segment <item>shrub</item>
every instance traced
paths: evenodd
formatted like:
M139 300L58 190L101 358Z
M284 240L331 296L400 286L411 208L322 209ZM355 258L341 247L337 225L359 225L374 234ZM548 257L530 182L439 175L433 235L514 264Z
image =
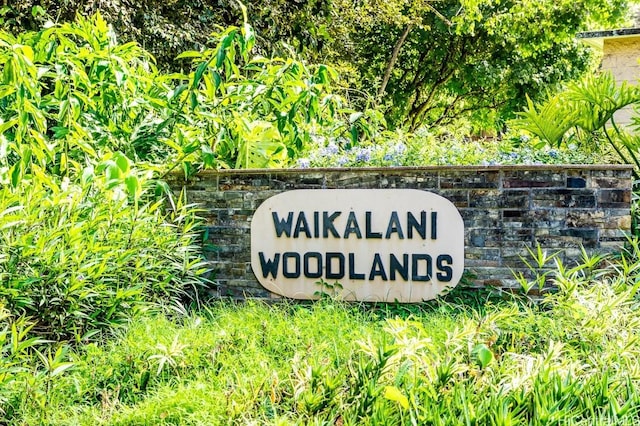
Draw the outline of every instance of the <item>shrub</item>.
M588 150L576 145L556 147L548 147L536 146L535 141L524 135L509 135L500 140L475 139L442 129L431 131L423 131L419 133L387 132L380 133L374 142L367 142L356 145L344 138L317 139L308 145L302 157L297 160L297 166L301 168L314 167L367 167L453 165L499 165L522 164L588 164L603 161L603 151L599 149Z
M0 298L11 312L29 315L35 322L34 331L53 339L84 339L104 327L124 323L133 311L152 303L179 303L188 296L190 287L199 285L204 268L194 244L196 222L184 205L178 213L167 216L162 211L162 202L132 203L119 185L109 190L98 180L83 185L68 183L58 186L51 182L47 185L34 179L29 186L22 185L14 190L0 188L0 283Z

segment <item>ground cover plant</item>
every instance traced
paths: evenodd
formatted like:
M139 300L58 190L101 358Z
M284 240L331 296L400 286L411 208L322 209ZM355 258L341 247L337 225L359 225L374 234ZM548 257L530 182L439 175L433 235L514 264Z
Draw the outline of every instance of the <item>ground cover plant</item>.
M312 305L217 302L202 310L173 315L159 314L140 317L108 342L88 344L70 351L63 371L51 372L36 364L5 389L4 421L14 424L408 424L484 424L507 425L590 424L635 424L640 416L640 359L638 303L639 242L634 240L629 251L618 258L594 256L575 266L557 264L551 271L558 289L535 305L524 294L461 300L459 294L432 303L416 306L348 304L329 298Z

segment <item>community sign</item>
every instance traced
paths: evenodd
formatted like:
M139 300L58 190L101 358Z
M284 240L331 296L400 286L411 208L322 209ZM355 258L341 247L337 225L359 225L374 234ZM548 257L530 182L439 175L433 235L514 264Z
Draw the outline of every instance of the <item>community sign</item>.
M325 293L347 300L412 303L432 299L448 288L454 287L460 279L464 268L464 224L459 211L449 200L434 193L412 189L319 189L315 190L294 190L281 193L264 201L255 212L251 224L251 263L256 278L269 291L287 297L299 299L314 299Z

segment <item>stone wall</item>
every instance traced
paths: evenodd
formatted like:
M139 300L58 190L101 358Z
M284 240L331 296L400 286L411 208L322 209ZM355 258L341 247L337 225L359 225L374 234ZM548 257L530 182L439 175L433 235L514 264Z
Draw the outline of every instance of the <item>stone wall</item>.
M465 223L465 268L475 286L492 286L507 289L517 287L513 271L528 274L521 257L527 255L527 247L535 247L537 243L550 254L561 250L560 259L569 263L581 257L581 246L591 252L608 252L620 249L631 226L630 207L632 179L630 166L572 166L534 166L446 167L343 169L265 170L203 172L185 183L178 174L173 176L170 184L177 191L186 189L188 202L199 203L205 223L203 247L213 269L217 295L237 297L274 297L257 282L250 266L250 225L253 212L266 199L281 192L294 189L361 188L410 188L434 192L452 201L460 211Z

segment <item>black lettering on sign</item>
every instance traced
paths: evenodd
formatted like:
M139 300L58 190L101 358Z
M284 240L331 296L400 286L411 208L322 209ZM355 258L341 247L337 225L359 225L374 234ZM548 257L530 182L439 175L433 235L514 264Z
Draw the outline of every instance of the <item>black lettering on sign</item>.
M333 213L334 214L329 215L328 212L323 212L323 237L328 238L329 231L335 238L340 238L339 234L333 224L333 221L342 213L338 211Z
M437 213L438 212L435 211L431 212L431 239L433 240L437 239Z
M368 210L365 214L366 228L366 238L369 239L381 239L382 237L382 233L380 232L373 232L371 228L371 219L372 213Z
M282 257L283 259L283 273L284 277L289 278L300 278L300 254L293 252L285 252ZM293 273L289 268L291 262L288 261L293 258L294 268Z
M313 214L314 220L313 219L314 225L314 238L319 238L319 226L320 222L319 217L319 212L315 211Z
M387 239L389 239L392 233L397 233L399 239L404 239L404 236L398 215L396 211L393 211L390 218L385 237Z
M439 271L437 275L438 280L444 282L450 282L453 274L453 270L451 266L453 262L452 256L447 254L437 256L436 266Z
M420 221L419 223L411 212L407 212L407 225L408 229L407 231L409 239L413 238L413 234L414 228L422 238L422 239L426 239L426 211L422 211L420 214Z
M345 272L345 258L342 253L334 252L327 252L325 261L326 279L340 279L344 278ZM337 272L335 271L333 259L337 259L338 265Z
M283 232L287 237L291 237L291 230L293 219L293 212L289 212L286 220L278 218L278 213L274 211L272 214L273 219L277 237L281 237Z
M432 259L430 255L424 254L412 254L412 281L430 281L432 276ZM420 261L424 261L426 268L423 269L427 271L424 275L420 273Z
M364 280L365 278L365 274L363 273L356 273L355 270L355 255L354 253L350 253L348 254L349 264L349 279L360 280Z
M305 254L303 260L304 266L303 264L304 273L305 277L310 278L321 278L323 271L323 264L322 257L321 253L317 252L309 252ZM310 259L315 259L315 272L311 272Z
M393 282L396 278L396 273L399 273L400 275L405 281L408 280L409 274L409 254L402 254L402 264L394 254L390 254L390 278Z
M269 259L265 259L263 252L259 252L259 256L263 277L266 278L270 273L274 279L277 278L277 272L280 258L280 254L278 253L275 254L273 260Z
M372 267L369 276L369 280L373 280L376 276L380 276L383 281L387 281L387 275L382 261L380 255L376 252L374 259Z
M361 231L354 212L350 212L347 221L343 238L347 239L351 233L355 233L357 238L361 240L362 236Z
M298 238L300 233L304 232L307 237L307 238L311 238L311 233L304 212L300 212L296 223L295 230L293 236L294 238Z

